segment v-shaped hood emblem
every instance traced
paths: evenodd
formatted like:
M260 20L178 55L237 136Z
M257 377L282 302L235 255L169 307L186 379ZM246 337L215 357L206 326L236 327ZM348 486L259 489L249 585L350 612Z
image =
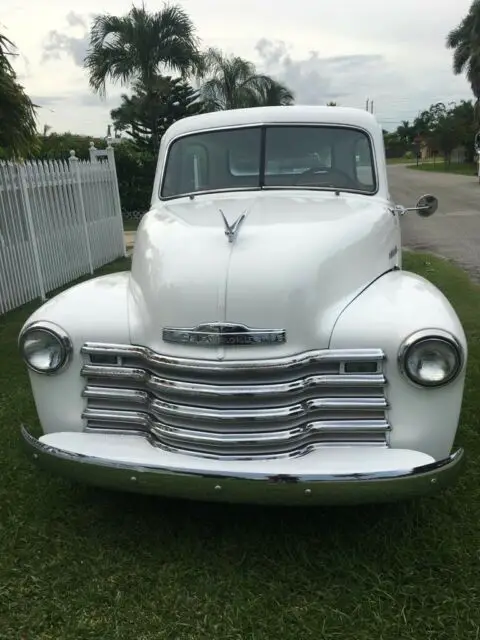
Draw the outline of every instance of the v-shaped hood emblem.
M221 215L225 226L225 234L227 237L229 242L233 243L238 233L241 224L246 216L243 212L235 221L232 225L229 224L222 210L219 209Z

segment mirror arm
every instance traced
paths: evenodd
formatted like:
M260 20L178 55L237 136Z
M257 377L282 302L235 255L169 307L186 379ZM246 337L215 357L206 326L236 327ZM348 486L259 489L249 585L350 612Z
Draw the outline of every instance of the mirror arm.
M396 205L395 210L398 215L402 216L409 212L418 211L428 210L429 208L428 206L418 207L409 207L407 208L400 205Z

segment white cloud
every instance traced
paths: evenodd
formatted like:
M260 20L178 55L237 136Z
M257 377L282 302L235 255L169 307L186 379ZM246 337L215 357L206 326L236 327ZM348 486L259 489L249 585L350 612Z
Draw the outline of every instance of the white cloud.
M327 3L316 0L277 0L274 11L270 2L262 0L179 0L193 19L204 44L219 46L226 51L247 57L291 86L299 101L312 103L336 100L342 104L363 107L367 98L374 99L376 115L384 125L393 127L402 119L411 118L434 102L471 98L470 88L463 78L454 77L451 70L451 53L445 49L445 37L449 30L459 22L469 8L471 0L441 3L436 0L404 0L400 3L388 2L388 9L385 0L345 0L335 3ZM44 107L39 114L40 126L46 123L58 130L70 130L94 135L103 134L110 119L109 113L122 90L116 87L109 88L107 103L91 93L82 63L88 40L88 29L93 13L125 14L132 6L131 0L83 0L82 5L73 0L52 0L34 3L29 0L2 0L2 19L7 35L17 44L22 55L14 63L26 88ZM156 0L146 0L147 9L156 10L162 5Z

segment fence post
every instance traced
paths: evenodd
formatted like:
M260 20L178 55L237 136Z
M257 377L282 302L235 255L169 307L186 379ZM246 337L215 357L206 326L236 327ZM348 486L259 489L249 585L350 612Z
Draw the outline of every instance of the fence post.
M96 155L96 149L93 141L91 141L89 146L89 150L90 162L93 163L97 160Z
M16 165L17 169L17 173L19 180L19 184L24 204L29 232L33 250L35 267L37 273L40 295L43 302L46 301L46 296L45 285L42 274L40 257L33 220L32 211L28 191L28 187L25 175L25 164L20 165Z
M113 192L114 190L115 202L117 211L117 215L119 216L122 227L122 231L124 250L124 256L127 257L127 251L126 247L125 236L123 233L123 220L119 190L118 175L117 177L114 149L109 141L107 146L106 151L108 162L112 172L114 179Z
M77 185L77 189L80 212L83 221L87 251L89 265L91 274L95 273L94 272L91 248L90 239L88 230L88 226L84 204L81 179L79 163L79 159L75 156L75 151L71 149L69 161L71 170L74 175L75 181Z

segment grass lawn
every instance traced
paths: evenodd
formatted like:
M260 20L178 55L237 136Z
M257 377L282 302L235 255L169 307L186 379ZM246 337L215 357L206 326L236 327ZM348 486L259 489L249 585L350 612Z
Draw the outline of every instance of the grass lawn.
M478 169L476 164L468 163L457 163L453 162L449 165L442 161L438 161L434 163L432 162L419 163L419 165L409 163L408 168L417 170L433 172L441 172L473 176L477 176Z
M139 225L140 220L127 219L123 219L123 223L124 231L136 231Z
M412 158L406 159L405 157L402 157L398 158L387 158L387 164L407 164L412 162Z
M21 324L36 304L0 317L0 426L2 430L0 504L0 640L346 640L463 640L480 638L480 430L478 390L480 386L480 288L470 283L465 274L443 260L407 253L404 267L426 275L447 294L461 317L469 337L470 363L459 442L468 452L468 464L459 484L440 495L407 503L357 508L268 509L171 501L93 489L50 476L34 467L20 448L19 424L37 422L25 370L17 354L16 340ZM129 265L126 260L109 267L110 271Z

